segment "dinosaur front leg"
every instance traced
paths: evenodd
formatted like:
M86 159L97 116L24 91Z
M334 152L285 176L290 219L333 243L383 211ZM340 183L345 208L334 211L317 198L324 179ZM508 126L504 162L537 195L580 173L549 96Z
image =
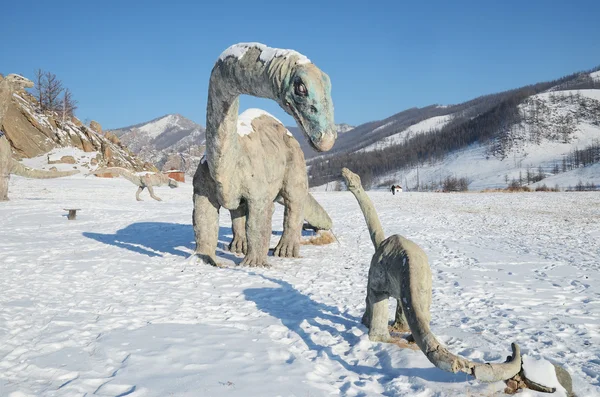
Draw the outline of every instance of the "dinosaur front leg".
M199 165L193 180L194 193L193 198L193 226L196 244L196 253L202 260L211 265L217 266L216 257L216 250L218 242L219 222L219 211L220 207L217 198L215 182L211 177L206 163Z
M302 229L303 217L303 205L302 201L296 201L286 200L285 205L283 234L275 249L274 254L275 256L284 257L299 257L300 238Z
M194 193L193 200L194 204L193 215L193 223L196 245L196 254L205 262L213 266L217 266L216 257L216 250L218 242L219 220L219 206L215 197L211 198L205 195Z
M230 251L236 253L240 253L247 254L246 222L246 215L247 209L245 203L242 203L238 208L234 210L230 210L230 213L232 224L233 239L229 246Z
M137 191L136 194L136 200L139 201L143 201L140 196L141 192L145 189L144 188L143 186L140 186Z
M270 200L257 200L247 202L248 212L246 223L246 232L248 248L247 253L240 265L255 266L268 266L267 260L271 231L271 221L274 203Z
M151 197L152 198L157 201L162 201L162 199L155 195L152 186L147 186L149 192Z
M8 201L8 193L9 181L10 175L0 175L0 201Z

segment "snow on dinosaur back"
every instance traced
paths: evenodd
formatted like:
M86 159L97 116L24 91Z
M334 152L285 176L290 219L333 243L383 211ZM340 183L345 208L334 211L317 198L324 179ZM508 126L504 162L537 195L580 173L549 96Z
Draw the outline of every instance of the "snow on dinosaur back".
M260 60L266 63L277 57L287 58L294 55L298 57L297 64L306 64L311 63L310 59L298 52L293 50L285 49L272 48L260 43L252 42L254 43L240 43L233 45L228 48L219 56L219 60L223 61L229 57L233 57L240 59L244 56L249 49L254 48L261 49Z
M283 125L283 123L275 117L269 113L261 109L254 108L250 108L245 111L238 116L237 127L237 134L241 136L245 136L250 134L250 133L254 132L252 125L253 120L262 116L267 116L273 119L277 122ZM288 130L286 135L293 136Z

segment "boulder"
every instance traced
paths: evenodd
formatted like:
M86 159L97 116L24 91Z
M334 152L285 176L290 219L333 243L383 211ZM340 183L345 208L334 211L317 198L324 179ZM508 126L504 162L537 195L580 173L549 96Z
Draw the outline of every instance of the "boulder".
M107 132L104 137L112 143L115 144L120 144L120 141L118 137L112 133L111 132Z
M84 152L91 152L95 151L95 149L91 143L88 140L84 139L82 141L82 147Z
M83 125L83 124L77 117L73 116L71 116L71 121L74 125L78 127L82 127Z
M48 156L48 164L76 164L76 161L74 157L69 155L65 156L62 156L60 159L56 160L50 160L50 156Z
M102 129L101 125L97 122L92 120L90 123L90 128L94 131L99 134L102 134Z

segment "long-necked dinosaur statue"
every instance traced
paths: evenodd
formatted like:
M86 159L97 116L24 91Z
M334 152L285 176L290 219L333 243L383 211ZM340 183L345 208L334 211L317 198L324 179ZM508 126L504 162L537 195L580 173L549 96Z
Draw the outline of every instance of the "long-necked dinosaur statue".
M164 174L160 173L148 173L144 175L138 175L124 168L118 167L106 167L95 170L92 174L96 175L101 174L109 174L122 176L134 184L138 186L138 190L136 192L136 201L144 201L140 198L140 194L146 187L152 199L159 201L163 200L155 195L152 187L156 187L166 185L172 188L178 187L178 182Z
M399 300L404 322L411 331L413 339L431 363L443 370L455 373L461 371L473 376L481 381L490 382L509 379L519 373L521 369L520 349L514 342L512 346L512 357L505 363L476 363L450 353L436 338L430 329L430 308L432 293L432 277L426 253L415 243L399 235L395 235L385 238L378 216L372 202L362 187L359 176L344 168L342 173L348 188L354 195L357 200L365 218L375 250L369 269L366 304L366 310L362 321L369 329L369 338L373 341L388 342L392 340L388 328L388 301L390 296Z
M25 177L38 179L55 178L73 175L80 172L76 170L60 172L61 171L48 171L33 169L25 166L12 157L12 152L10 143L2 131L3 120L15 91L33 87L33 83L29 80L19 75L13 74L9 74L4 78L0 75L0 201L7 201L10 175L13 174Z
M307 197L308 186L304 157L298 143L278 120L262 112L245 112L245 128L238 128L239 96L243 94L273 99L288 113L292 115L315 150L329 151L337 137L334 122L330 78L302 55L294 51L271 48L259 43L243 43L232 46L222 53L212 70L209 85L206 132L207 152L206 162L199 166L194 179L194 208L193 221L197 247L195 252L206 262L216 265L215 256L218 239L218 213L221 206L233 211L236 218L247 214L245 225L248 251L241 265L258 266L267 265L267 256L270 237L273 202L279 195L285 203L284 231L275 251L276 256L298 256L304 203ZM244 202L247 210L239 207Z

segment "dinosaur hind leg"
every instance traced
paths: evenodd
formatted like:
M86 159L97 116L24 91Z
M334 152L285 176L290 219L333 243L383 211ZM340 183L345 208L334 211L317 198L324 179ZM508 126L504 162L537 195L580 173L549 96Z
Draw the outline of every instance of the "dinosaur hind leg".
M275 249L274 254L275 256L284 257L299 257L300 238L301 234L303 217L303 203L300 201L285 200L284 221L283 234Z
M152 198L157 201L162 201L162 199L155 195L154 192L153 187L151 186L147 186L149 192L151 197Z
M219 222L219 212L220 206L217 199L215 183L210 176L206 163L200 165L193 180L194 189L193 202L193 226L196 244L196 253L202 260L211 265L217 266L216 257L216 250L218 242Z
M260 199L247 202L248 212L246 223L246 231L248 251L244 259L240 264L250 266L268 266L267 257L269 247L271 231L272 231L271 222L274 204L270 199Z
M233 239L229 246L230 251L236 253L240 253L247 254L246 222L246 218L247 208L245 202L242 202L238 208L234 210L230 210L230 213L232 224Z
M393 331L398 332L410 332L410 329L404 313L402 309L402 307L401 303L397 298L397 303L395 317L395 321L391 328L392 328Z
M140 195L141 193L144 189L144 187L139 187L136 193L136 200L139 201L143 201L143 199L141 199Z
M369 288L368 295L368 304L370 309L369 314L370 314L369 329L369 340L376 342L389 342L391 338L388 327L388 319L389 311L388 307L389 295L386 293L377 292Z

